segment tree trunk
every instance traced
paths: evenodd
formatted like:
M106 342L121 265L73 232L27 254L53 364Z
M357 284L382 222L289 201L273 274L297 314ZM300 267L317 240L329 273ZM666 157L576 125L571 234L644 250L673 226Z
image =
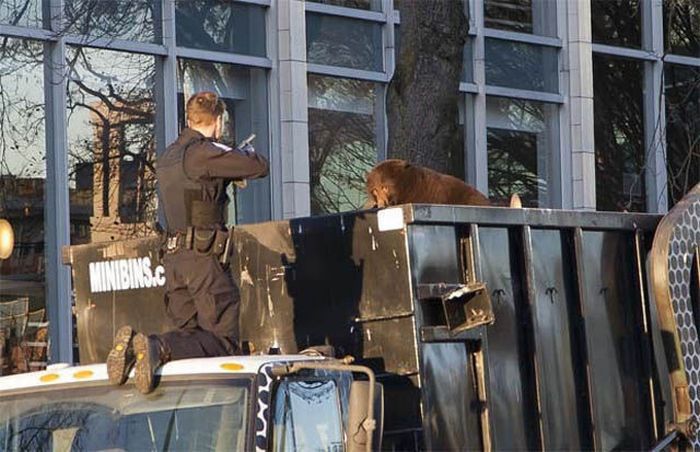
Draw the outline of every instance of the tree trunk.
M463 136L458 123L458 103L462 97L459 91L463 60L463 48L466 41L468 26L461 0L409 0L401 2L400 47L395 73L388 87L387 110L389 131L388 154L389 158L399 158L446 173L463 178Z

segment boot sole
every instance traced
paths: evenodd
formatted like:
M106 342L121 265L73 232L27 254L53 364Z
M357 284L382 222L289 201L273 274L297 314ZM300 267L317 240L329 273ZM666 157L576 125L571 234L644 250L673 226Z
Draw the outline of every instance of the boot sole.
M107 372L110 383L116 385L121 385L125 383L128 378L129 373L134 363L130 347L133 336L133 328L126 326L120 328L115 336L113 347L110 351L107 360Z
M134 371L134 383L139 392L143 394L148 394L154 390L153 382L155 369L151 368L151 359L149 347L148 337L140 333L133 338L134 353L136 360Z

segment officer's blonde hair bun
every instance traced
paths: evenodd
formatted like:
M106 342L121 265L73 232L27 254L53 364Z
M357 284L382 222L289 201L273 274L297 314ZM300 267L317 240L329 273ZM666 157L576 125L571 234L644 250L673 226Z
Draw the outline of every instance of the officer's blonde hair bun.
M195 94L189 98L186 107L186 113L188 121L195 125L209 125L215 122L225 111L225 103L220 99L216 93L208 91L203 91Z

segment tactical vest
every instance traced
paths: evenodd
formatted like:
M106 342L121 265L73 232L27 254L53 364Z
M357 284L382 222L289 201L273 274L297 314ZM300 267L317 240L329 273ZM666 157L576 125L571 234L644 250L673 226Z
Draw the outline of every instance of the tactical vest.
M199 146L206 145L206 140L197 138L182 142L178 141L169 147L157 160L156 172L160 189L160 199L163 206L168 231L172 233L180 231L184 233L189 226L208 228L225 223L226 202L206 202L203 198L204 188L202 184L188 177L184 167L186 152Z

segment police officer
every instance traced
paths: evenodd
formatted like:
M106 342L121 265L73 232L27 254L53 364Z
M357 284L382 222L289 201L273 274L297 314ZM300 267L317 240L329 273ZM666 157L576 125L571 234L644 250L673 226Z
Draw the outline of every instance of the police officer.
M186 108L188 126L157 160L156 170L160 191L160 199L167 223L163 261L166 279L166 313L177 329L160 335L147 335L135 332L130 326L121 327L115 336L114 345L107 358L108 375L112 384L122 384L127 380L131 367L135 365L135 385L141 393L150 393L154 388L154 371L169 360L199 357L230 355L238 352L239 294L228 269L229 235L224 223L228 199L226 189L230 182L267 176L269 163L248 144L240 148L233 149L214 141L221 137L225 105L214 92L200 92L189 98Z

